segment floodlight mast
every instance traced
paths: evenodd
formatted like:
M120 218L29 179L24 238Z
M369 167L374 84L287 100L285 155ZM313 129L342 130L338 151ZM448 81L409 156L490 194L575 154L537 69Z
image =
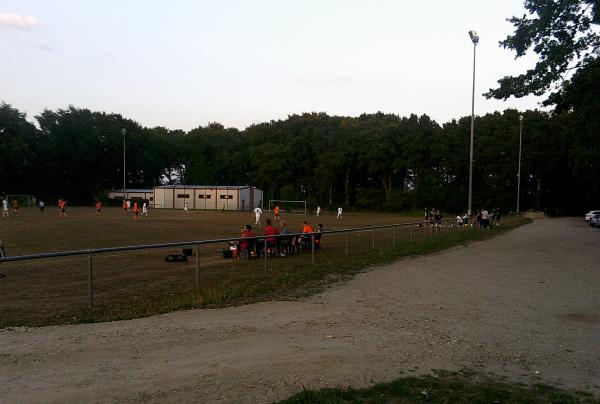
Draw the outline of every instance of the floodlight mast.
M122 127L121 132L123 136L123 199L126 200L126 145L125 141L126 137L126 129Z
M522 138L523 116L524 115L519 115L520 128L519 129L519 146L518 167L518 171L517 175L518 179L517 190L517 197L516 212L519 213L520 211L520 194L521 172L521 158Z
M469 31L469 35L474 46L473 49L473 74L472 97L472 105L471 122L470 145L469 173L468 206L467 214L471 217L472 207L472 193L473 171L473 150L474 128L474 106L475 84L475 71L476 51L476 47L479 41L479 37L476 31Z

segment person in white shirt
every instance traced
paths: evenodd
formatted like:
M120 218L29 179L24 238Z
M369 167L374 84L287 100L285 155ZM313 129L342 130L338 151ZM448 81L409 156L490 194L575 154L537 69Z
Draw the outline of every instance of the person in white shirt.
M260 207L257 205L258 206L254 209L255 221L255 225L261 226L260 225L260 218L262 213L263 213Z
M342 215L343 211L342 207L338 207L337 214L336 220L337 219L342 219Z
M5 197L2 201L2 217L9 217L8 208L8 201Z
M316 212L316 216L320 216L321 208L320 206L317 206Z
M142 208L142 216L148 217L148 211L147 204L148 203L144 202Z
M187 214L189 214L188 206L188 202L186 201L184 204L184 212Z

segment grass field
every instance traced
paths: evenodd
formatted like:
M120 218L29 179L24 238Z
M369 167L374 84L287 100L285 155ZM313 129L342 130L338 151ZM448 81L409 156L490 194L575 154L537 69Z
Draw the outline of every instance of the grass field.
M201 276L199 289L195 289L195 257L184 263L165 263L164 256L181 253L181 248L150 250L99 255L94 257L94 309L87 308L87 256L46 259L24 262L0 263L0 326L40 325L133 318L180 309L196 307L210 307L301 295L330 280L372 264L391 260L395 257L416 254L484 236L481 232L460 231L424 243L424 229L413 229L414 244L410 242L411 232L407 226L396 231L397 246L393 248L393 233L392 229L351 233L349 238L350 256L345 256L346 235L324 235L316 264L311 264L311 254L304 254L270 260L268 272L264 267L264 260L249 261L224 259L220 251L228 246L224 243L202 246L200 257ZM106 247L238 237L241 225L255 221L250 213L225 213L191 211L189 215L181 211L165 210L152 210L149 217L134 222L118 208L107 208L98 216L93 208L71 208L67 219L59 219L55 210L49 209L43 215L31 207L0 221L0 235L8 255L16 255ZM421 218L369 213L345 214L343 221L337 221L334 214L325 213L318 218L312 216L282 215L292 232L300 231L300 221L307 219L312 224L322 223L326 230L342 228L415 221ZM372 251L373 237L377 249Z
M369 388L361 389L324 389L316 391L304 391L286 400L281 401L280 404L300 404L319 403L323 404L380 403L450 403L455 402L464 403L597 403L592 394L577 391L565 390L541 384L531 386L511 383L465 370L460 372L450 372L438 371L433 376L411 377L402 378L390 383L378 384Z

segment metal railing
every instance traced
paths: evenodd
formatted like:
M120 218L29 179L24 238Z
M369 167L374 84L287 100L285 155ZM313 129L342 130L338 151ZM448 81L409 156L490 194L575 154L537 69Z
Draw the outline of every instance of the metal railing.
M71 251L43 253L14 256L7 256L0 258L0 263L26 261L63 257L80 256L87 256L87 285L88 304L91 309L94 304L94 286L93 282L94 256L111 253L168 248L173 247L191 247L195 249L195 287L200 288L200 262L201 246L213 244L239 241L245 239L238 236L227 238L138 245L130 246L87 249ZM457 230L478 227L473 224L462 226L451 220L444 220L437 222L432 221L414 222L349 228L330 230L325 230L321 232L303 233L294 233L275 235L256 235L248 239L263 240L264 269L268 272L268 264L269 254L267 254L268 244L264 239L303 237L311 236L311 262L315 263L315 236L329 234L345 234L345 256L349 256L350 248L350 234L359 232L370 231L372 235L371 249L376 249L375 236L375 231L383 229L393 229L393 245L397 244L396 229L410 227L410 242L415 241L415 229L424 229L423 235L425 239L438 237L443 229ZM503 216L503 220L511 222L520 218L520 213L510 213Z

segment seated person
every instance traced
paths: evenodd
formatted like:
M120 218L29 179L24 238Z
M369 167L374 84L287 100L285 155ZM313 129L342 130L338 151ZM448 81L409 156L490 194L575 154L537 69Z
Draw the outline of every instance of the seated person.
M312 236L313 235L309 234L314 232L313 228L309 225L307 221L302 221L302 227L303 225L302 233L307 233L305 236L304 234L300 237L299 242L300 246L306 248L310 246L312 240Z
M255 241L254 237L257 236L252 231L251 225L247 224L242 228L241 235L242 238L239 240L238 247L238 257L243 256L249 259L251 255L250 252L254 245Z
M266 236L273 236L281 234L278 229L272 226L271 219L266 219L266 225L263 234ZM267 237L263 240L265 240L267 249L271 249L271 253L276 247L279 252L279 238L275 237Z
M323 230L323 225L318 223L316 231L317 233L314 237L315 243L315 249L320 249L321 238Z
M292 238L288 236L284 237L278 237L281 256L289 255L292 251L291 246L292 248ZM283 219L280 223L279 235L289 235L290 233L286 223Z

